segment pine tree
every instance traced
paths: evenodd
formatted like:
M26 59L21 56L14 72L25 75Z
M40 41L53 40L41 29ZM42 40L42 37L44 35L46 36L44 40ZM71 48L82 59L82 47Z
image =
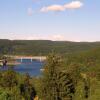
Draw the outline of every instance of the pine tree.
M24 98L26 100L34 100L32 99L36 96L36 92L35 89L31 83L30 82L31 77L30 76L27 72L24 77L24 81L21 85L20 83L20 93Z
M74 86L73 81L70 76L70 74L66 73L61 70L62 68L62 62L61 57L51 54L51 56L50 54L47 60L47 63L45 67L45 70L43 75L42 84L42 93L41 91L42 99L45 100L72 100L72 95L73 95L75 91L75 87Z

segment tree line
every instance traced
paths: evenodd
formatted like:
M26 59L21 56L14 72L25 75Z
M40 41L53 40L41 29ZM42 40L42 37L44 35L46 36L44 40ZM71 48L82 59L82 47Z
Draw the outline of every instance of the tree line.
M0 39L0 54L6 54L21 55L37 55L35 56L40 55L38 56L42 55L46 55L46 56L53 51L56 53L67 54L69 54L70 52L70 54L74 52L74 53L88 50L93 48L100 47L100 42L80 42L64 41L58 41L42 40L4 40Z

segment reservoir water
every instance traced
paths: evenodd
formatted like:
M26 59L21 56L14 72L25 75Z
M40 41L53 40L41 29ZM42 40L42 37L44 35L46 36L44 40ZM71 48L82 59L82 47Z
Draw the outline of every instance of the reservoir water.
M21 63L15 66L13 66L13 70L22 74L28 73L30 76L38 76L42 74L40 73L42 73L40 69L42 69L44 64L45 63L40 61L34 60L31 61L30 59L23 59L22 63L21 60L17 60L17 62ZM1 70L7 70L8 69L7 65L5 68L1 68Z

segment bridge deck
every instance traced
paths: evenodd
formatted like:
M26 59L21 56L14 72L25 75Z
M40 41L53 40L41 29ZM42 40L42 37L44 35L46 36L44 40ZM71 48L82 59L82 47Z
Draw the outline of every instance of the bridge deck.
M44 56L7 56L12 58L15 59L31 59L40 60L41 59L42 60L46 60L46 57Z

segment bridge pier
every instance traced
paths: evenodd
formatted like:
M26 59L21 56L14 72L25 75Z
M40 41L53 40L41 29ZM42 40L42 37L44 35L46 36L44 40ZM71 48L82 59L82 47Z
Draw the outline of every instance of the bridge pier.
M33 61L32 57L31 59L31 63Z
M40 63L42 60L40 56L40 58Z
M21 62L23 62L23 58L21 58Z

